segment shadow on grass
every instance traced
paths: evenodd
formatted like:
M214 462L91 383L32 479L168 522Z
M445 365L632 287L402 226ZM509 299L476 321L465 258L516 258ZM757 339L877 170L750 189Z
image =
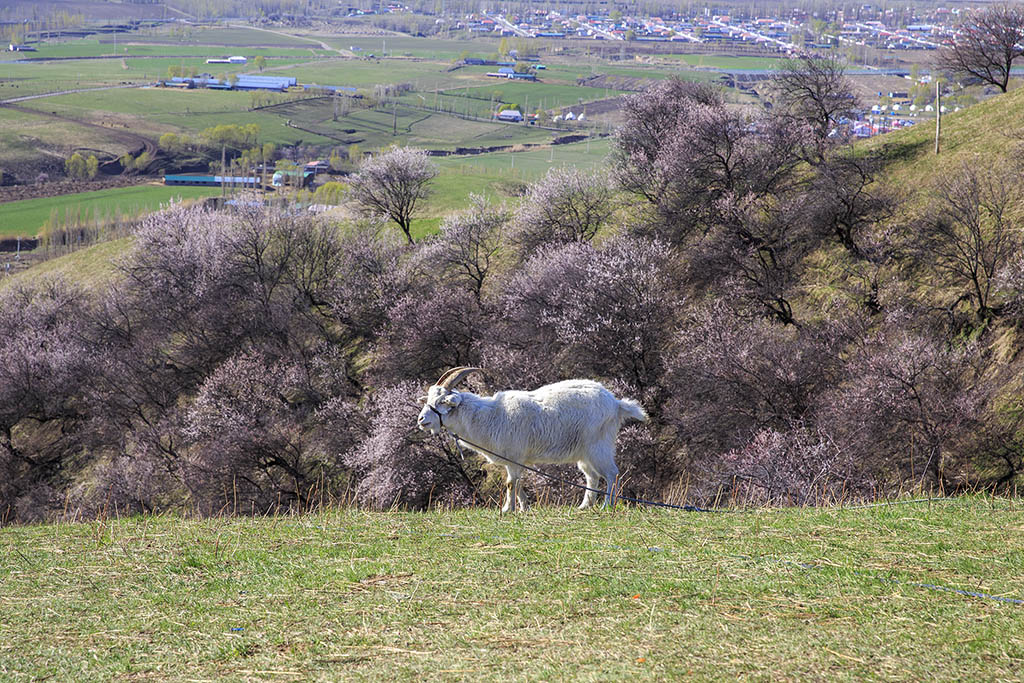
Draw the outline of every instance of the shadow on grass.
M876 157L884 164L903 161L910 161L928 150L934 141L926 138L919 140L901 140L897 142L885 142L876 153Z

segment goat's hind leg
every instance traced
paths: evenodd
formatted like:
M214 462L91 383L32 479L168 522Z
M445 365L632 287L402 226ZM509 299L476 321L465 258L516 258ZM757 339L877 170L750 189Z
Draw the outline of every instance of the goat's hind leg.
M603 507L613 507L618 494L619 484L618 478L619 470L615 463L614 448L606 445L596 447L593 465L605 482Z
M618 495L619 483L618 476L619 472L617 467L614 463L610 463L602 472L602 476L606 481L605 497L603 503L603 507L614 507Z
M581 461L576 465L584 475L586 482L587 490L584 495L583 500L579 508L584 509L588 508L594 505L598 493L598 489L600 482L600 474L591 464Z

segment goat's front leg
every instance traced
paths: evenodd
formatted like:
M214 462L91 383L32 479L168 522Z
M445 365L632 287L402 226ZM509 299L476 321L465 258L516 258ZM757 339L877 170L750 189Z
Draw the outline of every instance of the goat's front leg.
M514 476L511 468L506 467L507 472L506 483L506 491L504 501L501 510L502 514L514 511L515 505L515 489L519 480L518 476Z
M581 461L577 463L578 468L584 474L586 482L587 490L584 495L579 509L585 509L593 506L596 501L598 487L600 483L600 475L589 462Z

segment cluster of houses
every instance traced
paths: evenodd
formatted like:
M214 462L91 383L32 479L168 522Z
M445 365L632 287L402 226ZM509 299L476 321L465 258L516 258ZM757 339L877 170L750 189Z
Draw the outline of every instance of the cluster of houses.
M576 38L613 41L620 40L681 42L719 44L755 44L782 49L794 49L788 41L792 32L800 28L793 23L777 19L757 19L735 23L727 16L706 14L690 18L676 17L669 18L657 17L642 18L623 16L617 14L584 14L565 16L556 11L534 10L520 15L494 16L483 14L470 15L459 25L473 32L499 34L505 36L545 38Z
M928 8L923 15L909 8L893 9L866 4L850 8L838 8L820 13L793 8L784 16L736 16L712 13L707 7L690 16L677 14L650 17L624 16L619 13L564 15L556 10L536 9L510 15L475 13L466 16L454 26L476 33L535 38L578 38L600 40L618 40L682 42L746 46L753 45L782 52L791 52L798 49L835 47L844 43L862 45L883 49L935 49L951 39L958 9ZM827 28L814 34L809 31L812 20Z
M949 27L935 24L918 23L902 27L889 27L881 21L869 21L867 22L844 22L837 33L837 38L839 42L892 50L902 50L919 49L932 50L937 49L951 38L952 32Z
M840 120L840 130L844 131L853 137L866 138L915 125L916 121L910 119L880 115L878 116L869 116L861 120Z
M353 6L339 7L334 13L348 17L369 16L380 14L402 13L410 11L408 7L399 3L391 3L384 5L382 4L378 6L362 8Z

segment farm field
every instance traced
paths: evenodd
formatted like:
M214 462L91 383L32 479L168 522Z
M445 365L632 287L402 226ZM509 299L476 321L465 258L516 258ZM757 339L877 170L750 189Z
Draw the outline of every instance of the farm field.
M253 93L204 90L180 90L156 88L118 90L115 98L105 91L71 94L25 102L21 106L44 113L51 113L69 118L112 126L114 130L129 130L147 135L154 140L167 131L197 133L205 129L229 122L236 125L257 124L260 128L260 141L278 144L294 144L300 140L314 144L332 144L330 139L289 128L286 124L286 119L262 110L249 111L254 100Z
M0 109L0 168L16 169L22 182L63 175L63 161L76 149L105 159L153 146L160 135L170 132L195 134L223 123L258 125L260 143L273 143L279 147L299 146L326 157L332 148L344 155L348 145L357 144L364 153L398 143L444 150L549 142L557 132L492 122L491 117L498 103L514 103L529 111L586 113L591 131L606 132L617 122L615 97L673 74L687 78L712 80L720 77L712 68L763 68L774 59L704 55L654 55L650 60L618 61L618 50L606 45L572 45L569 55L542 53L541 83L514 82L485 76L493 67L452 65L461 56L494 57L499 43L494 39L457 39L303 33L230 26L203 28L194 26L143 30L117 36L116 56L97 59L76 59L0 64L0 99L58 91L147 83L166 77L171 66L224 77L231 73L258 73L254 66L205 65L205 57L226 54L262 55L268 58L264 73L296 77L300 82L356 87L368 99L345 104L337 117L331 100L290 101L264 108L264 104L293 96L198 90L186 91L148 87L93 90L24 101L15 109ZM436 228L441 216L473 192L529 181L574 154L563 148L444 161L432 214L421 218L417 228L427 233ZM43 42L34 57L91 57L115 53L113 36ZM378 94L374 86L389 84L411 88L398 97L398 106L365 107ZM340 53L389 55L383 59L340 57ZM10 223L9 231L37 223L34 216L25 223ZM591 85L578 86L578 79L599 76Z
M193 68L199 73L208 73L218 78L225 78L232 73L260 73L253 65L206 64L205 57L193 56L170 57L153 56L132 58L116 57L92 59L72 59L0 65L3 77L0 81L0 99L35 94L26 88L39 92L56 92L67 89L117 85L125 82L150 83L167 78L169 67ZM278 69L284 66L309 63L313 57L283 57L268 61L268 66ZM270 72L280 76L276 70Z
M595 140L589 143L583 142L510 152L498 152L469 156L452 156L439 158L434 160L445 171L476 175L502 174L528 182L538 179L552 168L571 166L586 170L594 168L602 164L610 151L611 145L609 138Z
M376 37L353 35L326 35L312 34L313 37L336 49L349 50L360 48L355 51L380 56L406 56L445 62L452 62L465 52L469 56L483 57L496 52L499 45L498 40L484 38L471 40L434 37L428 39L408 36L380 36Z
M664 59L677 60L689 66L699 68L709 68L725 70L765 70L775 68L783 59L778 57L757 57L702 54L667 54L658 56Z
M413 222L419 237L434 231L445 215L469 205L470 194L480 195L497 202L504 201L521 189L523 184L539 180L551 169L569 166L585 169L591 169L603 163L610 149L610 142L606 139L592 141L589 146L586 142L525 149L521 151L504 151L475 155L438 157L433 159L441 173L431 182L431 195L425 204L424 218Z
M622 91L571 85L571 86L540 83L521 83L500 79L494 79L488 84L475 87L453 89L445 91L443 103L454 107L456 111L466 111L480 115L486 115L490 110L492 102L497 103L501 102L518 104L524 111L532 112L537 109L551 110L569 106L581 106L586 102L622 94Z
M235 52L244 52L244 56L251 58L261 54L269 60L276 58L289 58L308 59L312 56L336 56L336 52L326 51L311 43L298 47L247 46L239 47L223 44L197 45L163 42L147 42L147 36L134 35L120 39L115 43L112 38L97 39L80 39L67 43L44 42L39 45L37 52L26 55L25 60L86 57L134 58L161 57L193 57L205 59Z
M154 184L147 184L129 187L10 202L0 204L0 236L12 236L33 237L53 217L61 225L67 217L80 216L84 219L89 220L97 213L101 216L116 214L129 215L155 210L173 200L181 199L185 200L220 195L220 188L204 187L170 187Z
M459 82L458 72L447 73L448 66L436 63L405 60L387 60L379 61L341 58L335 58L318 62L308 62L285 69L276 69L270 73L274 75L295 77L302 83L317 83L323 85L333 85L362 88L371 87L376 84L393 84L411 82L420 90L449 87Z
M313 45L319 46L319 41L295 35L290 35L285 31L268 30L236 25L226 25L213 27L189 26L183 33L179 28L175 34L173 28L163 28L153 31L133 34L126 40L159 44L169 44L255 48L267 46L282 47L307 47ZM103 39L112 41L112 37Z
M973 498L865 509L760 509L725 515L627 509L585 511L539 507L518 516L500 516L495 509L383 513L339 510L296 516L196 520L166 516L7 528L0 537L0 564L5 588L0 594L0 676L5 678L114 679L155 676L164 680L265 678L317 680L407 678L435 680L507 680L510 670L520 679L814 679L1005 680L1018 678L1024 654L1024 604L1024 547L1020 510L1012 500ZM974 597L950 591L963 590L1003 598Z
M486 110L479 112L480 121L468 120L409 106L385 106L373 109L356 109L344 114L339 114L337 121L332 118L332 103L327 100L307 100L278 106L264 110L291 122L293 126L344 144L357 144L364 150L382 148L392 144L409 145L434 149L453 149L457 147L482 147L532 142L546 142L552 140L553 132L534 127L502 123L491 121Z

